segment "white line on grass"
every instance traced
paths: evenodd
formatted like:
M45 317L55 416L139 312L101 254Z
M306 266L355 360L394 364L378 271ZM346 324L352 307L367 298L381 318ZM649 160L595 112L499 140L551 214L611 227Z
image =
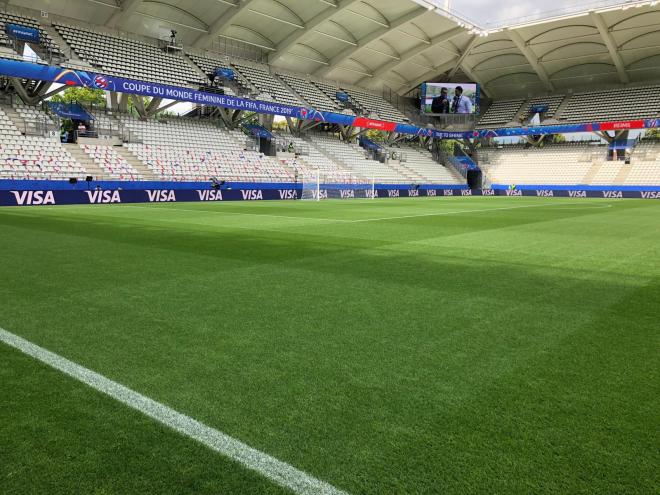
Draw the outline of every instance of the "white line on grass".
M201 213L207 213L231 215L265 217L282 218L296 220L296 219L313 220L336 222L352 222L351 220L337 219L333 219L317 217L290 216L284 215L262 214L256 213L232 212L217 210L212 210L173 208L155 208L147 206L143 206L127 204L123 204L122 207L149 209L155 211L162 210Z
M303 219L345 223L358 223L412 218L438 216L443 216L468 213L478 213L525 208L544 207L554 207L569 206L566 209L604 208L611 207L611 205L600 206L592 205L586 205L583 203L563 203L559 204L544 204L522 205L507 207L478 209L474 210L467 210L447 211L419 214L387 217L360 219L356 220L334 219L315 217L306 217L277 215L252 213L200 210L177 208L163 208L167 210L200 213L215 213L233 215L242 215L262 217L268 217L292 219ZM130 205L122 205L126 207L149 209L157 211L159 209L147 206ZM570 208L572 205L580 205L580 208Z
M493 208L470 210L466 210L448 211L424 214L420 214L388 217L353 220L350 222L355 223L391 220L421 217L442 216L469 213L480 213L504 210L508 210L525 208L544 207L556 207L580 204L581 203L566 203L564 204L558 204L554 205L548 204L543 204L523 205L508 207ZM584 209L582 208L571 208L574 209Z
M84 367L0 328L0 341L99 391L157 421L260 474L272 481L300 495L348 495L348 494L290 465L256 449L222 432L210 427Z
M611 208L612 204L604 205L588 205L584 203L560 203L558 204L539 204L494 208L485 208L473 210L467 210L445 211L429 213L408 215L362 219L354 220L296 216L278 215L256 213L232 212L217 210L204 210L178 208L162 208L130 204L122 204L120 208L133 208L146 209L154 211L160 211L164 210L178 212L187 212L207 214L214 214L280 218L285 219L298 220L296 219L322 221L336 223L359 223L423 217L442 216L470 213L480 213L505 210L509 210L525 208L548 207L578 210L586 209ZM54 206L53 209L61 209L63 206ZM52 207L43 206L39 208L49 209ZM579 209L572 207L574 205L580 205ZM66 206L81 206L79 205L63 205Z

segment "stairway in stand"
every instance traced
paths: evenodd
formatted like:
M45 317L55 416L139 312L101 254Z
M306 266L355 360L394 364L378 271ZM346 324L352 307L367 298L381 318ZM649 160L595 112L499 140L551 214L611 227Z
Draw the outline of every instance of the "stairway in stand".
M605 162L599 161L593 163L591 167L587 172L582 182L584 184L591 184L593 180L599 172Z
M1 105L0 107L3 112L7 115L21 133L21 134L25 135L27 134L26 129L26 125L25 121L17 112L13 106L9 105Z
M138 173L142 178L142 180L151 181L157 181L162 180L154 174L152 170L148 168L148 166L137 158L133 153L123 146L114 146L113 150L118 153L121 157L125 159L127 163L131 165Z
M626 183L626 180L632 170L633 165L629 163L628 163L621 167L621 168L613 183L617 185L622 185Z
M92 176L96 180L100 180L109 179L106 174L93 160L89 155L82 150L78 144L67 143L62 146L69 152L76 162L80 164L85 169L87 174Z

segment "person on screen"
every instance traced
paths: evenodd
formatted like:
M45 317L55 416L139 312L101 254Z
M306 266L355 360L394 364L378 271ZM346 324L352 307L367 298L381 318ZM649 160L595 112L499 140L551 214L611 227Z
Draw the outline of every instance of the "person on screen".
M450 104L448 96L448 90L446 87L442 87L440 91L440 95L433 98L431 106L431 113L436 114L440 114L449 113Z
M471 100L463 95L463 89L460 85L455 88L455 95L451 107L451 113L462 114L472 114L472 104Z

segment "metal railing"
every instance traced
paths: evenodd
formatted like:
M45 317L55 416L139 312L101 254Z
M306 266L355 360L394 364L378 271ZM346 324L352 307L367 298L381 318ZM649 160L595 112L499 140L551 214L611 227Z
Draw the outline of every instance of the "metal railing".
M387 157L387 161L397 161L401 163L406 163L408 160L408 154L399 148L394 148L388 147L386 149Z
M306 145L296 142L290 141L284 138L276 138L276 151L279 153L293 153L297 155L304 156L309 156L310 152L310 147Z
M126 143L143 144L143 135L142 133L130 128L124 124L120 122L119 125L119 136L122 142Z
M213 41L209 49L211 51L231 57L244 59L262 63L268 63L268 55L266 52L246 43L225 37L219 37Z
M18 130L27 136L55 136L59 135L59 125L54 122L49 122L47 117L32 119L24 119L21 117L23 120L23 126Z

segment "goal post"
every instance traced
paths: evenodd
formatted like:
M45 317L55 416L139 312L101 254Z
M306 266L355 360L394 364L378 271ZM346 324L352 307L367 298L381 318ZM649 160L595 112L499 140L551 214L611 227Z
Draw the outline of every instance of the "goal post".
M301 200L307 200L320 201L326 199L373 199L377 198L375 178L369 179L353 176L340 176L329 174L325 174L318 170L314 172L306 174L302 177L302 189Z

